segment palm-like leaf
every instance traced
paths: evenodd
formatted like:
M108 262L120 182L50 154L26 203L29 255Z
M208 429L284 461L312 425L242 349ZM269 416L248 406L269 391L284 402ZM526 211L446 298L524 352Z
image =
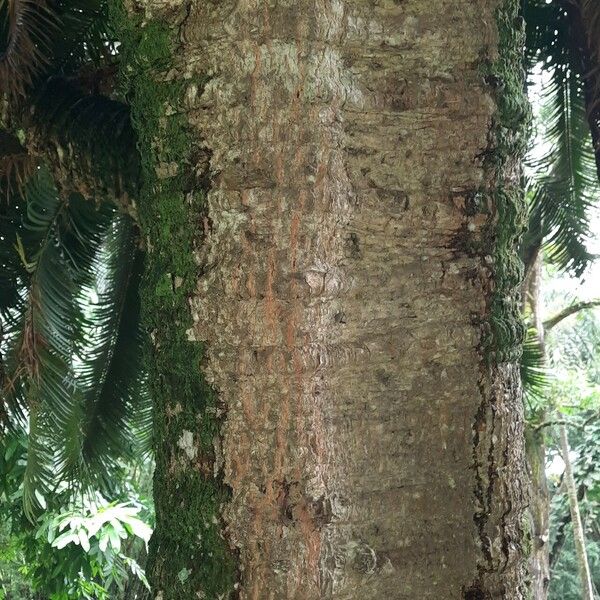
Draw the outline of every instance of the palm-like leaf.
M596 168L596 157L589 128L586 92L586 73L583 68L583 55L586 51L577 42L574 33L578 17L577 9L573 4L556 1L530 0L524 4L528 36L527 57L531 70L541 63L550 76L542 92L544 103L541 118L543 124L542 143L551 149L544 154L530 159L529 164L532 173L530 189L531 208L530 231L526 240L531 246L544 240L547 258L561 268L580 276L593 258L588 249L590 210L598 196L598 174Z
M36 143L41 154L49 156L55 166L68 173L70 181L80 179L73 187L82 191L85 196L108 199L125 194L132 198L137 192L139 162L135 136L131 124L129 106L98 94L88 94L80 85L61 78L52 78L39 88L32 99L34 136L41 141Z
M584 53L583 68L586 86L586 99L588 116L596 158L597 169L600 177L600 54L600 4L595 0L579 0L580 18L580 25L584 35L581 44L585 46Z
M529 162L531 174L528 184L528 196L530 207L529 230L524 238L523 255L527 267L532 269L541 246L545 248L545 258L560 268L580 276L594 258L587 249L590 232L590 212L599 197L600 151L598 144L598 116L596 99L600 97L600 81L597 75L600 69L600 4L595 0L524 0L523 7L527 30L526 57L530 73L541 65L546 76L542 91L543 106L541 112L541 146L550 149L541 155L531 152ZM544 397L549 381L543 347L534 329L529 331L524 346L521 368L526 400L532 405Z
M2 396L14 427L29 428L29 448L24 483L24 504L29 515L39 506L38 495L48 489L49 478L83 482L107 478L118 457L132 453L134 430L132 425L139 413L147 415L147 396L141 363L138 285L141 260L131 220L106 204L98 208L79 196L59 197L47 170L40 169L25 185L23 198L6 199L2 236L16 240L10 247L5 241L0 246L12 292L1 297L0 314L3 336L0 344L5 380ZM100 302L91 306L89 296L97 288Z
M97 463L96 473L110 472L110 460L116 456L130 456L136 444L135 431L131 429L139 411L143 412L148 399L141 362L141 351L142 341L140 324L139 285L142 263L142 257L136 246L136 241L130 220L125 217L118 217L114 222L94 265L95 272L99 274L100 289L97 303L93 305L83 340L79 347L81 366L78 370L78 382L83 392L86 407L82 432L82 459L87 464Z
M28 455L24 478L24 504L29 516L39 507L39 492L47 490L52 479L87 480L107 478L118 457L131 454L136 439L149 437L149 403L141 361L138 287L141 270L141 258L132 221L114 208L119 202L132 214L132 199L137 192L139 160L128 107L114 99L113 84L118 47L110 31L107 0L0 0L0 92L8 101L8 120L2 123L18 136L0 132L0 276L0 377L3 412L13 426L29 431Z
M56 14L49 7L45 0L0 0L0 42L2 51L0 55L0 81L2 86L0 93L7 93L11 96L23 95L27 87L32 85L34 80L47 65L49 49L53 33L51 29L56 29L58 24Z
M110 27L108 16L108 0L62 0L56 3L58 16L61 24L61 36L53 36L52 41L50 67L47 75L71 75L79 72L83 68L103 65L114 61L116 53L116 45Z
M520 365L521 377L524 393L524 398L531 410L534 410L545 398L551 382L551 378L548 368L543 345L535 328L529 328L526 335L523 345L523 352Z
M50 432L49 423L44 422L43 413L39 404L35 403L30 407L26 464L24 473L23 502L25 515L31 520L39 509L43 507L40 497L44 490L50 489L51 485L53 472L51 466L54 459L49 448L48 432Z
M72 75L84 66L105 64L114 59L116 46L110 35L107 0L56 0L52 3L45 0L0 0L0 80L1 84L0 93L6 93L12 98L25 96L27 92L49 77L57 75Z
M48 480L45 474L53 472L53 461L60 453L59 439L63 438L68 417L75 407L74 381L70 361L77 318L77 308L73 300L74 288L59 243L61 224L67 210L67 204L59 199L47 172L41 169L27 184L23 218L17 235L15 251L24 268L17 283L17 303L11 307L5 307L4 313L10 316L4 320L7 380L3 392L15 425L22 424L27 417L30 440L24 484L24 506L28 515L37 505L37 495Z
M86 197L118 199L124 193L130 200L137 188L138 156L127 105L113 99L118 46L109 29L108 0L0 0L0 95L6 94L10 100L10 125L13 130L20 128L27 131L27 148L36 157L43 156L51 167L60 192L80 191ZM17 154L7 156L0 166L0 172L14 166Z

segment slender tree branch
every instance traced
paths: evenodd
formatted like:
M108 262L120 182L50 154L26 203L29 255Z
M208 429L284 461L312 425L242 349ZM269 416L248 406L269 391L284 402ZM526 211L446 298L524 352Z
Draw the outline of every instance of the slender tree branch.
M567 307L543 323L544 330L549 331L559 323L570 316L578 312L600 306L600 299L593 299L595 300L578 302Z
M535 432L539 431L544 428L553 426L557 425L573 427L579 429L583 429L585 425L579 425L567 420L551 420L549 421L545 421L533 427L533 429Z
M544 428L553 426L558 425L566 425L578 427L571 422L564 420L551 420L549 421L545 421L535 426L533 429L535 432L539 431Z
M580 424L577 424L567 420L561 419L556 419L542 422L534 426L533 427L533 431L537 432L546 427L554 426L555 425L568 426L583 430L592 422L598 419L599 414L597 412Z
M586 419L582 425L583 429L584 428L588 425L596 420L600 417L600 412L595 412L594 414L587 419Z

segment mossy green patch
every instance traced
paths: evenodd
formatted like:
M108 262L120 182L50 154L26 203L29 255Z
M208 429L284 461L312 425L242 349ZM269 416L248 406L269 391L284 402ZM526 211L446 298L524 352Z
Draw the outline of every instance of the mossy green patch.
M200 276L193 252L202 241L207 186L197 179L196 169L199 150L189 135L186 117L182 109L185 91L191 82L173 75L173 55L177 51L176 32L165 21L149 20L126 12L119 0L111 3L111 17L121 43L120 91L130 104L142 165L142 182L138 208L140 224L147 247L148 259L142 294L143 318L153 340L148 362L154 405L154 424L156 467L154 485L157 524L150 546L148 573L154 592L166 600L188 600L199 597L209 600L230 597L237 577L235 558L221 535L220 508L228 499L227 487L214 475L214 441L220 430L216 396L201 374L202 345L187 339L186 330L193 325L188 301ZM186 453L181 446L181 439L191 440L193 451Z
M492 172L496 187L492 190L495 213L489 227L488 240L489 253L492 257L493 281L489 311L488 330L484 345L488 359L492 362L514 362L520 359L525 329L521 315L519 298L523 269L518 253L519 244L527 222L527 210L521 182L520 162L526 150L528 128L530 121L530 108L525 91L525 77L523 57L524 39L524 28L518 0L505 0L497 10L498 42L498 55L495 61L487 61L483 67L483 75L494 92L497 108L492 127L490 142L484 167Z

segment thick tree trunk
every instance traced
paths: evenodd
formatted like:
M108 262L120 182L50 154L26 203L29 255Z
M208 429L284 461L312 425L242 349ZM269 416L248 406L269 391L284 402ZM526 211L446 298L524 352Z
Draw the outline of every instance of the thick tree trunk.
M145 215L152 256L160 258L170 252L160 225L182 169L190 167L199 183L209 181L203 214L193 213L197 285L190 291L193 325L188 328L189 349L202 342L207 354L201 369L219 397L216 406L177 388L177 376L189 379L187 351L161 362L174 337L167 328L181 325L164 310L165 300L188 286L194 270L166 265L167 283L155 273L154 289L163 301L149 301L154 317L158 400L157 530L150 555L156 598L218 598L233 592L243 599L511 599L525 598L523 540L525 492L520 388L516 361L520 339L517 293L520 278L513 247L521 224L517 133L524 113L515 3L492 0L294 0L194 1L184 6L148 0L140 30L171 22L172 63L153 62L151 77L161 91L166 81L180 82L182 109L165 100L154 132L144 121L142 85L134 80L144 150L154 163L152 193L161 197ZM233 575L218 536L211 535L219 561L205 543L205 530L219 529L220 518L238 570ZM190 141L178 147L186 162L164 149L176 138L165 133L176 118ZM171 244L179 246L182 229L170 230ZM212 477L222 471L229 493ZM139 43L148 57L155 47Z

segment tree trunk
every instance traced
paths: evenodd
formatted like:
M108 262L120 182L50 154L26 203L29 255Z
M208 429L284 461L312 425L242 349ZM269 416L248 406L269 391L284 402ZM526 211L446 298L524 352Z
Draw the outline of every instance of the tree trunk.
M591 574L587 557L584 532L577 497L577 491L573 475L569 452L570 452L566 425L562 424L558 427L560 432L561 452L565 465L565 472L564 477L569 501L575 548L577 556L581 580L582 596L582 600L594 600L594 595L592 583Z
M543 437L543 430L534 431L530 427L526 434L527 442L527 459L531 472L530 512L532 521L532 543L529 566L532 582L532 596L534 600L546 600L550 578L549 545L549 498L547 480L545 470L545 458L546 450Z
M525 488L521 398L517 365L521 335L518 296L520 272L514 251L523 218L519 180L520 128L526 112L519 52L523 42L513 0L436 0L203 0L186 4L147 0L143 11L130 6L131 68L122 74L129 86L146 170L146 199L140 202L141 219L148 238L151 258L145 309L153 333L157 436L157 527L150 552L151 576L156 598L334 599L516 599L526 597L523 552ZM187 323L181 298L189 298L194 324ZM197 378L202 349L201 371L219 399Z
M547 480L545 471L546 461L546 450L544 440L544 429L537 429L526 425L526 453L530 474L529 512L531 521L531 546L529 556L529 570L531 578L531 590L533 600L546 600L550 578L549 545L549 529L550 507ZM542 280L542 257L539 252L540 248L539 243L535 249L530 249L525 253L533 262L524 264L525 274L523 288L523 314L527 314L527 307L531 312L531 320L536 331L539 344L545 361L545 323L542 319L540 303L541 298L540 287ZM529 417L544 422L546 413L542 407Z

